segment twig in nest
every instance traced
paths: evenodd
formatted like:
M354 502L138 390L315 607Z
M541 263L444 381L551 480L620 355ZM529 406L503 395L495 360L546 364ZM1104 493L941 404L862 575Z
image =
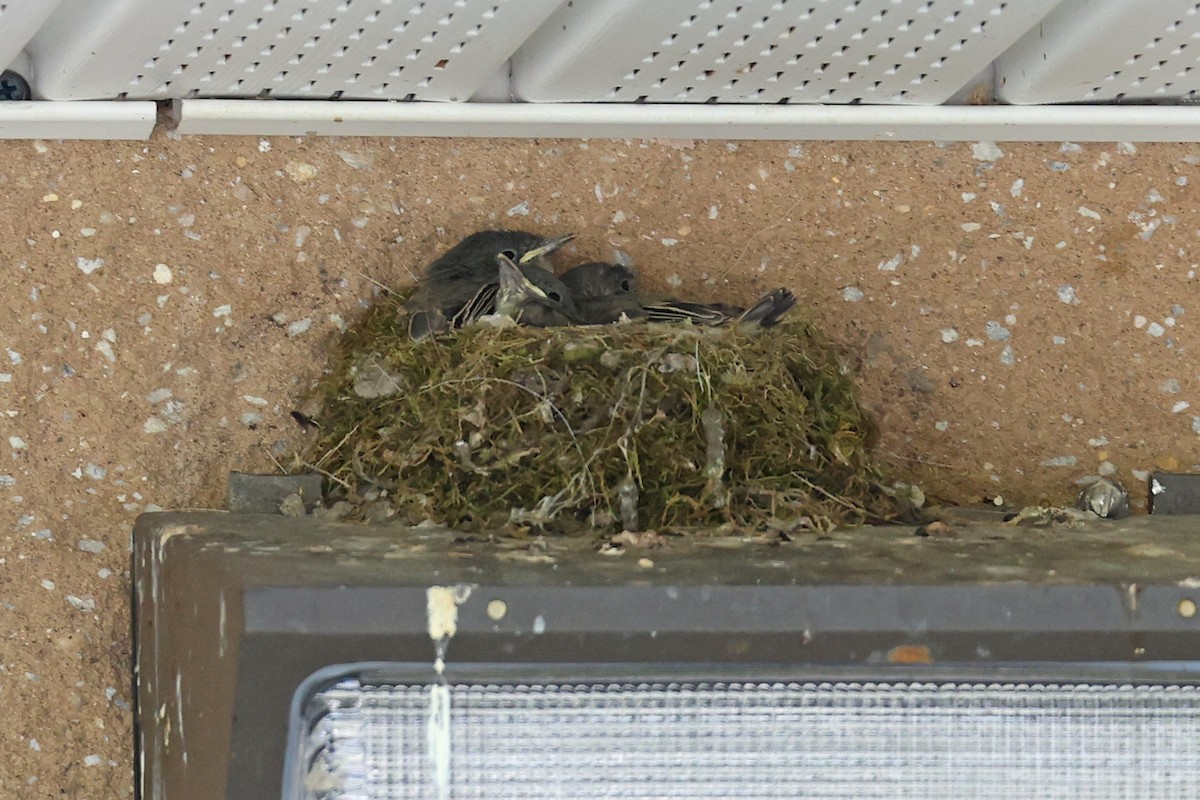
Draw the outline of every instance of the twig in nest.
M276 466L280 473L286 475L288 472L277 458L272 454L268 448L264 445L262 449Z
M873 518L884 522L884 518L871 513L866 509L830 492L809 480L801 474L793 471L791 474L809 488L821 494L829 500L861 514L865 517Z
M350 492L354 491L351 485L344 480L323 469L316 465L305 462L303 466L316 472L337 483Z
M325 453L316 463L316 467L324 463L332 455L338 450L356 433L363 423L361 420L332 448Z
M696 364L697 383L700 390L705 397L711 400L712 396L712 385L711 378L705 370L701 357L699 345L699 340L694 345L694 357Z
M442 381L422 388L422 392L429 391L443 387L466 383L492 382L513 387L528 394L541 402L545 402L554 414L562 423L567 431L578 454L583 462L583 468L589 487L594 487L594 481L591 475L589 466L590 460L584 452L573 429L564 413L547 395L539 393L517 382L502 378L480 376Z
M953 465L950 464L913 456L905 456L881 448L877 451L882 454L898 460L905 461L943 468L952 469Z
M356 270L355 271L358 275L374 285L381 290L386 293L393 296L399 296L399 294L384 284L376 280L362 271ZM406 271L416 280L416 276L406 267Z
M705 494L710 497L714 508L725 508L728 502L728 490L724 483L724 476L726 468L726 450L724 416L716 405L709 404L701 414L700 418L706 441L706 458L704 472L706 479Z
M638 505L640 493L637 483L634 479L632 470L629 470L618 487L619 512L623 529L627 531L639 531L639 518Z

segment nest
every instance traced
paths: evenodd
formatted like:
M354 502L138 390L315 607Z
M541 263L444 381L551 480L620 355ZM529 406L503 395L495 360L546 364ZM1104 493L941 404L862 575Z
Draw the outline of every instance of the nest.
M429 521L466 531L516 526L551 532L688 529L733 526L762 529L826 528L896 517L899 503L882 483L869 453L875 430L835 350L808 321L794 320L751 336L732 329L642 323L550 329L482 324L415 344L407 336L402 297L388 297L344 335L317 389L322 406L318 437L305 464L323 471L365 518L396 516L411 524Z

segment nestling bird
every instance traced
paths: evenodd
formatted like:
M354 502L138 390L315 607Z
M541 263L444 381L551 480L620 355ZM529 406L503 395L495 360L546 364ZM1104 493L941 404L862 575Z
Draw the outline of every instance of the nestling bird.
M588 262L569 269L559 276L570 292L578 308L580 322L591 325L618 322L623 316L630 319L646 316L636 293L636 272L631 268L620 264L607 262Z
M405 304L409 314L409 334L416 341L451 327L459 327L494 311L494 299L499 280L497 256L503 252L536 284L545 289L547 278L555 280L547 256L574 238L574 233L548 238L524 231L486 230L469 235L428 265L422 283ZM560 290L560 285L548 287Z
M700 303L671 299L648 299L637 295L636 272L631 268L617 263L590 262L568 269L559 277L570 291L579 309L580 320L585 324L603 324L617 322L623 318L632 319L642 318L655 322L678 322L689 321L697 325L715 326L734 325L745 332L773 326L796 302L794 295L787 289L777 289L765 295L749 309L722 303Z
M569 289L557 278L537 267L521 267L504 252L497 256L499 279L494 301L495 313L512 318L520 324L535 327L561 326L579 322L579 312L572 299Z
M796 299L793 293L784 287L770 291L748 308L721 303L698 303L675 300L649 301L643 302L642 307L646 319L653 322L675 322L690 321L695 325L718 326L732 326L744 332L751 332L776 325L785 313L795 305Z

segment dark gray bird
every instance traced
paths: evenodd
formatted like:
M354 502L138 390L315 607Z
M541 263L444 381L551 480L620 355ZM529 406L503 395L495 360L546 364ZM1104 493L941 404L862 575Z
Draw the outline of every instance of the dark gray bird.
M521 267L504 252L497 256L499 278L494 300L495 313L512 318L520 324L535 327L549 327L567 325L580 322L579 312L574 303L569 290L559 279L539 268L527 266Z
M578 308L580 321L584 324L594 325L618 322L623 316L629 319L645 317L641 302L636 293L636 272L631 268L620 264L607 262L588 262L569 269L559 276L570 292Z
M770 291L748 308L720 303L703 304L672 299L657 301L644 301L642 307L646 319L653 322L677 322L690 321L696 325L719 326L733 326L744 332L751 332L776 325L785 313L795 305L796 299L793 293L784 287Z
M796 302L793 292L782 288L768 293L749 308L721 303L701 303L670 299L649 299L637 295L636 272L627 266L605 262L590 262L568 269L560 277L571 293L579 309L579 319L585 324L604 324L617 322L624 318L670 323L689 321L696 325L713 326L735 326L747 332L775 325Z
M561 285L550 271L547 256L574 238L574 234L546 238L526 231L485 230L469 235L428 265L420 285L405 305L409 313L409 334L416 341L451 327L459 327L494 311L494 300L499 280L498 255L505 254L539 287L561 291ZM553 281L555 285L547 285L547 280Z

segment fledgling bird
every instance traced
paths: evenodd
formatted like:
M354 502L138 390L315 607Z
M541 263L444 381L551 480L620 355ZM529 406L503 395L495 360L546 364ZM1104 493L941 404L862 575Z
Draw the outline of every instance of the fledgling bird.
M744 331L773 327L779 323L781 319L796 303L796 297L792 291L781 287L767 293L734 320L734 324Z
M637 294L636 273L632 268L617 263L590 262L568 269L559 277L571 292L580 312L580 319L585 324L606 324L620 321L623 317L629 319L643 318L655 322L678 322L689 321L697 325L715 326L734 325L745 332L773 326L797 302L791 291L782 288L770 292L749 308L721 303L698 303L674 299L656 300L643 298Z
M499 280L497 255L504 253L538 285L545 284L547 276L553 278L547 256L574 238L574 234L546 238L526 231L486 230L469 235L429 264L419 287L405 304L409 314L409 334L416 341L451 327L459 327L494 311L494 299Z
M716 326L731 326L748 333L776 325L785 313L795 305L796 299L793 293L784 287L770 291L748 308L721 303L698 303L675 300L651 301L643 302L642 306L646 319L653 322L677 322L690 321L695 325Z
M499 278L494 301L495 313L512 318L520 324L535 327L548 327L568 325L580 322L579 314L568 288L556 277L538 268L527 266L522 268L504 252L497 256Z
M497 267L495 256L500 253L505 253L519 265L530 264L549 270L552 266L545 257L556 251L575 238L574 233L553 237L546 237L526 231L498 230L482 230L467 236L428 265L426 272L426 280L450 280L469 279L484 282L491 278L495 278Z
M569 269L558 277L571 293L579 312L579 319L583 324L594 325L618 322L623 317L633 319L646 316L636 292L636 272L631 268L622 264L607 262L588 262Z

